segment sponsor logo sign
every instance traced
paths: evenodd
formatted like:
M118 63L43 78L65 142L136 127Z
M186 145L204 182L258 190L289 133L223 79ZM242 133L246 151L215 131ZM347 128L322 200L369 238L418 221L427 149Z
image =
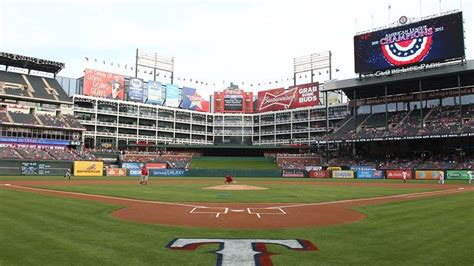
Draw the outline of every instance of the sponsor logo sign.
M84 95L91 96L106 98L111 99L115 99L124 100L124 76L122 75L110 73L94 70L86 69L84 79Z
M145 165L144 163L130 162L125 162L127 163L122 163L122 168L131 169L140 169Z
M363 170L374 170L376 169L372 166L351 166L350 169L354 171Z
M219 92L214 92L214 108L216 113L253 113L253 92L246 92L240 88L236 85L231 84L228 88L223 91Z
M183 87L183 100L181 104L181 108L191 110L206 112L209 112L209 101L204 100L197 92L198 91L194 88Z
M103 174L103 162L93 161L75 161L74 164L74 176L102 176Z
M356 172L358 180L359 179L382 179L384 178L383 171L379 170L357 170Z
M266 246L271 244L285 247L291 250L300 251L318 251L317 247L307 240L291 239L280 240L276 239L195 239L179 238L171 241L166 247L173 250L184 250L193 251L201 246L211 244L218 244L220 248L212 253L217 254L216 265L273 265L270 256L275 255L267 252Z
M149 174L150 172L150 176L184 176L185 174L185 170L181 169L150 169Z
M151 104L162 105L164 100L163 93L164 91L160 82L156 81L149 80L147 84L148 95L147 99L147 103Z
M468 180L469 178L469 170L448 170L447 173L447 179L453 179L464 180ZM472 169L471 172L470 170L471 174L474 178L474 172Z
M298 108L302 107L318 105L320 104L319 95L319 83L310 83L308 84L304 84L291 87L286 90L283 88L279 88L263 91L258 92L258 112L262 112L282 110Z
M309 171L309 177L314 178L330 178L330 171L326 170L311 170L313 171Z
M178 86L173 84L167 84L166 87L166 98L165 102L166 106L173 107L179 107L181 99L180 90Z
M305 175L303 170L291 169L284 169L286 170L282 170L282 176L285 177L304 177Z
M386 178L389 179L403 179L403 173L405 172L407 177L405 178L410 179L412 179L412 170L408 169L406 170L386 170Z
M167 163L146 163L146 167L149 168L161 169L165 169L167 167Z
M126 176L127 169L123 168L108 168L106 171L107 176Z
M433 180L439 180L440 172L442 171L430 170L431 171L423 170L418 170L420 171L416 171L416 179Z
M128 99L129 101L142 102L144 101L144 93L143 89L144 83L142 79L135 78L131 78L129 81Z
M354 171L346 170L339 170L337 171L332 171L332 177L335 178L354 178Z

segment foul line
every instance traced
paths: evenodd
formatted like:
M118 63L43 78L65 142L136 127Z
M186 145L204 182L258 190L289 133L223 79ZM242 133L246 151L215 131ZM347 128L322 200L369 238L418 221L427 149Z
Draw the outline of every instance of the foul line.
M329 205L343 203L347 203L367 201L383 199L398 198L412 198L433 195L440 195L470 191L473 189L463 189L458 188L454 189L442 190L434 191L422 192L403 194L376 197L359 199L353 199L334 201L330 202L310 203L304 204L286 205L280 206L268 207L268 209L278 209L296 207L314 206L325 205Z
M74 192L55 190L39 188L30 187L13 185L9 184L2 184L3 186L12 188L16 188L22 190L28 190L48 192L63 194L66 194L82 196L96 198L110 199L114 200L127 201L142 203L160 204L167 205L179 206L197 208L206 208L206 207L198 205L194 205L177 203L163 202L146 200L142 200L127 198L122 198L118 197L101 195L82 193L78 192Z

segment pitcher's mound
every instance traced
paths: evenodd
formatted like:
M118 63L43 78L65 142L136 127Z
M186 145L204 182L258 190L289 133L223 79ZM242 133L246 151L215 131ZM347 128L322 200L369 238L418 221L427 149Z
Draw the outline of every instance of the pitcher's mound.
M222 185L204 188L204 189L217 190L263 190L268 188L266 188L253 186L247 185L243 185L231 184L229 185Z

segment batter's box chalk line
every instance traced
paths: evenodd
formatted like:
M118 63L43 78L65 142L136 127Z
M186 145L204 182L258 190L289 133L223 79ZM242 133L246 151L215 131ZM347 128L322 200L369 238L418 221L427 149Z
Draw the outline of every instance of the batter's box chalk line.
M286 215L286 212L281 208L246 208L242 209L240 208L218 207L206 207L198 206L191 209L190 214L214 214L216 218L223 214L227 214L231 212L238 213L246 213L250 215L254 215L260 219L263 215Z

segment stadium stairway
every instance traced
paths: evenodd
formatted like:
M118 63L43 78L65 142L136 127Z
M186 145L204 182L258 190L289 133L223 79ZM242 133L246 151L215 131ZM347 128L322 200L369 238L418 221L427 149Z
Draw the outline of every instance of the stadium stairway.
M29 97L32 98L33 98L33 94L31 94L35 92L34 88L29 81L25 75L22 75L22 77L28 86L28 89L25 91L27 92Z
M9 112L5 112L7 119L8 117L9 123L14 123L14 121L10 115L10 113Z
M46 92L51 95L52 95L55 100L57 101L61 100L58 97L59 94L58 93L55 88L51 87L49 83L47 82L45 78L41 78L44 83L46 87Z
M404 118L400 120L400 122L396 125L398 126L394 127L392 128L397 128L405 122L405 120L407 120L410 116L413 111L414 110L410 110L404 117Z

